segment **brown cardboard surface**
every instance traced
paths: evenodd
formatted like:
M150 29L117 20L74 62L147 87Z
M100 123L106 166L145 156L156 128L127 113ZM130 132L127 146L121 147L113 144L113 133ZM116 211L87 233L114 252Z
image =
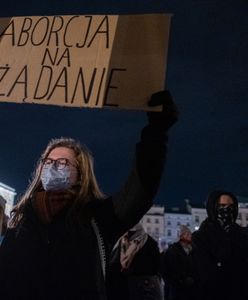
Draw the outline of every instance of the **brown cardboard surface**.
M41 16L5 18L0 19L0 70L0 102L30 103L79 107L96 107L111 106L128 109L147 109L145 105L151 94L164 88L168 42L171 15L151 14L153 15L119 15L65 16Z

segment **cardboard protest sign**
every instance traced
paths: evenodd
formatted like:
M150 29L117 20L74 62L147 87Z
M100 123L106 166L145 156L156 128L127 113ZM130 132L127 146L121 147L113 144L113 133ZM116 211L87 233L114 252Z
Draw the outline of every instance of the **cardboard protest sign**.
M97 107L112 106L130 109L146 109L147 100L151 94L164 88L169 31L171 15L161 14L153 14L151 15L92 15L42 16L4 18L0 19L0 101L8 102L45 104L78 107Z

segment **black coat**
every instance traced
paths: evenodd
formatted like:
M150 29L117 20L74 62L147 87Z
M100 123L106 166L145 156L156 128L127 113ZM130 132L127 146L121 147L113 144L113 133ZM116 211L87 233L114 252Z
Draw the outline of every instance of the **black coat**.
M197 284L199 297L203 300L213 300L217 299L234 300L247 300L247 286L248 254L248 238L245 229L236 224L233 225L228 233L223 230L218 223L214 223L207 219L201 226L200 229L193 234L193 240L195 251L195 264L198 274L197 278L198 278Z
M36 217L31 207L27 206L24 221L16 228L8 230L0 249L0 267L1 299L8 300L37 300L42 299L46 300L67 299L99 300L106 299L103 267L103 259L108 266L108 254L113 245L120 236L139 221L152 204L152 200L157 190L162 172L166 153L165 136L165 130L158 130L150 124L142 132L141 141L137 144L135 165L123 189L117 194L103 201L91 201L95 203L93 216L100 232L100 240L104 247L104 253L98 249L99 240L96 236L90 221L79 227L75 226L68 228L65 221L65 214L61 214L49 225L42 225Z
M161 272L165 283L169 290L169 299L178 300L191 300L195 299L195 274L193 260L193 249L188 255L184 250L180 242L178 241L169 246L169 248L163 253L161 265Z
M162 289L159 271L160 271L160 255L158 245L154 239L148 235L148 239L144 245L135 255L128 269L121 273L120 254L120 245L113 251L111 260L110 269L107 280L108 286L108 300L115 300L162 300Z
M201 225L198 231L194 232L192 238L195 253L194 262L197 272L197 286L199 298L203 300L215 300L219 299L232 300L247 300L246 282L248 265L248 237L245 229L234 223L230 225L229 231L225 231L218 220L217 213L217 205L221 195L227 195L231 197L233 201L233 216L235 221L238 214L238 199L231 193L226 191L218 190L210 193L208 197L206 206L208 217Z

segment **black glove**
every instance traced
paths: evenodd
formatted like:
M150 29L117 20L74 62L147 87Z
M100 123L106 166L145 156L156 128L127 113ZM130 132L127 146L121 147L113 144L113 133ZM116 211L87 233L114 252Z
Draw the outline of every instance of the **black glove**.
M148 120L150 125L155 126L161 129L162 130L168 130L173 124L177 122L179 113L177 108L173 101L172 97L169 91L168 90L164 90L156 93L151 96L151 98L148 103L148 106L152 107L162 105L162 111L158 112L147 112L147 114Z

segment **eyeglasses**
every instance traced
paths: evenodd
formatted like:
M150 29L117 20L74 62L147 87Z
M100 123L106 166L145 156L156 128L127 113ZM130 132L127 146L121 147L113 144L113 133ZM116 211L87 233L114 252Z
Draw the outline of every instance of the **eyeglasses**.
M49 166L55 165L55 167L57 170L61 170L65 168L66 166L70 165L76 168L78 168L70 162L69 159L65 158L59 158L55 160L51 158L44 158L46 159L42 159L43 167L46 168L51 167Z

